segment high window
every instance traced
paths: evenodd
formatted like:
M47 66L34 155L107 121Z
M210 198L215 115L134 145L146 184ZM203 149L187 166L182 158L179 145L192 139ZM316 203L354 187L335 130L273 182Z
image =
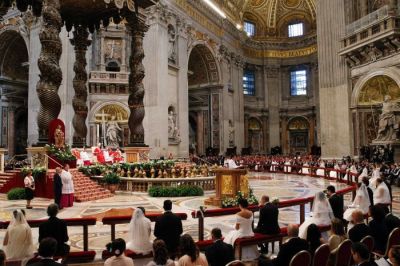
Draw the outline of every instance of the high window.
M297 71L293 71L290 73L291 83L291 95L293 96L306 95L307 93L307 71L305 70L295 70Z
M244 21L244 30L249 37L253 37L255 34L255 24L252 22L248 21Z
M295 37L302 36L303 34L303 23L294 23L296 24L292 24L288 25L288 36L291 37Z
M255 95L255 75L254 71L250 70L246 70L244 71L243 80L243 91L244 95L251 95L251 96Z

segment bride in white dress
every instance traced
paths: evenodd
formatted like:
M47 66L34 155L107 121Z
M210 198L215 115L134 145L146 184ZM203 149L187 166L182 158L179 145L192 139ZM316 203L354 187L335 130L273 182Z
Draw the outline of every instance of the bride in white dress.
M239 204L240 212L236 213L236 218L235 229L229 232L225 237L224 242L234 246L236 239L244 237L250 237L255 236L252 229L253 217L253 213L247 209L248 203L246 199L240 199ZM242 248L242 260L253 260L259 257L258 249L256 245L250 246Z
M131 220L129 226L128 238L128 242L126 248L135 252L136 253L144 254L149 254L152 250L152 242L150 241L151 231L151 221L145 217L143 211L138 207L134 212Z
M21 265L25 265L34 255L35 248L33 244L32 232L23 212L20 210L15 210L13 213L13 218L6 231L3 243L4 249L7 259L12 260L20 260L22 261Z
M348 210L347 208L342 217L346 220L350 222L352 218L352 213L357 209L361 210L363 214L367 214L369 210L370 202L368 191L366 185L362 183L358 183L359 188L357 190L355 198L352 204L348 206Z
M299 228L299 237L305 239L307 239L307 229L310 224L323 225L330 225L331 221L334 217L332 209L328 200L324 192L319 192L315 195L312 209L310 215L311 217L306 218Z

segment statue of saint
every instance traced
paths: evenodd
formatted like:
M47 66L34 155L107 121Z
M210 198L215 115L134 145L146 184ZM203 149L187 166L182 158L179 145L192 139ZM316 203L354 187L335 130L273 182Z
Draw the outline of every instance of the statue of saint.
M379 124L377 138L373 141L391 141L398 140L397 134L399 130L399 125L396 112L400 112L400 107L398 101L391 101L391 97L389 95L385 95L384 100L382 104L382 112L379 117Z
M176 126L175 123L175 115L173 111L171 110L168 115L168 136L170 139L175 137Z
M55 147L60 148L64 148L65 144L65 135L62 129L61 125L58 125L54 132Z
M115 116L111 116L111 120L109 122L108 120L106 135L107 142L108 146L117 147L119 147L119 144L121 140L120 133L122 130L119 126L116 120L116 118Z

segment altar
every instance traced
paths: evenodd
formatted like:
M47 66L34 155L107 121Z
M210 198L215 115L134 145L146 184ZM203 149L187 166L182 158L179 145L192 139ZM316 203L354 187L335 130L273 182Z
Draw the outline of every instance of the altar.
M249 187L247 173L247 169L234 169L222 168L218 168L212 171L216 174L215 183L215 190L216 194L215 197L211 197L205 200L205 205L211 205L221 207L223 198L234 198L239 190L243 195L243 196L247 197L249 193Z

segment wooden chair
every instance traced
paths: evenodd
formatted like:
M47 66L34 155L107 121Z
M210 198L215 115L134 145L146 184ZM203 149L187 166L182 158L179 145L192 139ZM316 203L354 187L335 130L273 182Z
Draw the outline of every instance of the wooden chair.
M237 260L230 262L224 266L242 266L246 265L242 262L243 261Z
M351 248L352 242L348 239L341 243L337 249L336 253L335 262L335 266L349 266L350 261L351 257Z
M374 240L372 236L368 235L369 236L364 237L360 242L364 244L368 247L368 250L372 253L374 249Z
M384 255L376 252L372 253L377 257L379 258L383 257L387 257L390 249L391 249L392 246L397 245L400 243L400 228L395 228L389 235L385 251Z
M328 244L324 244L317 248L314 254L313 263L312 265L315 266L325 266L327 265L330 254L330 249Z
M307 251L303 250L294 255L290 262L289 266L309 266L311 263L311 254Z

